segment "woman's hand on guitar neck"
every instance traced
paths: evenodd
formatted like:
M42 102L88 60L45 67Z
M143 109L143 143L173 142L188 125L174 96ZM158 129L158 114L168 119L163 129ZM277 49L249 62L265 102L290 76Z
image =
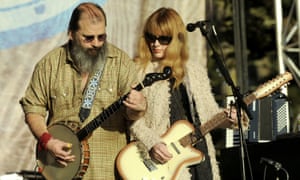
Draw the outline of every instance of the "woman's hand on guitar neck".
M238 127L238 125L237 110L233 107L229 108L223 110L225 111L222 112L224 115L225 120L217 127L221 128L226 128L237 129ZM249 121L247 116L245 112L243 111L241 111L241 116L242 126L247 127Z
M226 119L226 120L223 121L222 124L221 124L217 127L222 128L233 128L233 125L234 127L237 123L237 112L235 108L231 107L232 108L224 109L225 110L221 113L224 113L224 115Z
M46 145L47 150L51 152L55 157L56 161L65 167L69 164L68 163L75 161L75 157L76 156L72 155L72 144L64 142L58 139L52 138L51 138Z

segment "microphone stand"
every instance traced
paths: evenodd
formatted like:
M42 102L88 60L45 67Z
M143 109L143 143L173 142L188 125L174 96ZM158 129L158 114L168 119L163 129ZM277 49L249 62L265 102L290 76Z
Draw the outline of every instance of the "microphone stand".
M216 60L219 69L226 81L229 86L231 87L233 95L235 99L235 104L237 111L237 115L239 131L240 143L240 153L242 173L242 180L246 180L245 166L244 159L245 156L243 143L244 141L243 131L242 127L241 118L241 109L242 109L247 113L248 117L251 117L251 115L247 107L247 106L243 100L243 96L240 92L238 88L234 85L233 81L229 74L221 57L217 52L217 50L215 49L211 40L209 37L207 29L207 23L201 23L199 27L203 36L205 36L206 39L213 52L213 56ZM213 33L212 33L218 42L217 34L213 26L211 26ZM220 51L223 56L222 51L220 47Z

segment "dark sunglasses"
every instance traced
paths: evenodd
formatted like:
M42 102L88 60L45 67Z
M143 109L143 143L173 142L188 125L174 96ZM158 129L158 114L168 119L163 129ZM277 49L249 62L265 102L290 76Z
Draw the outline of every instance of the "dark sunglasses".
M172 38L171 36L158 36L158 37L150 33L148 33L146 32L144 36L148 43L154 43L157 39L161 45L167 45L171 42Z
M90 35L86 35L82 34L82 36L84 40L84 41L88 42L92 42L96 37L98 40L99 41L105 41L107 36L106 34L101 34L97 36Z

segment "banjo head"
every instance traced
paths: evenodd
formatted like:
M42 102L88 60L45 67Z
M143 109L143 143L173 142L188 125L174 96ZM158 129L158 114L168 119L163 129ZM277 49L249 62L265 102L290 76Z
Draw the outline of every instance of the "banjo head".
M67 179L72 179L77 176L79 171L80 171L82 162L82 144L81 144L73 130L66 125L62 124L54 124L48 128L48 130L53 137L72 144L72 154L75 155L75 161L73 162L68 163L68 166L64 167L56 161L55 157L48 151L43 149L44 150L37 151L37 160L38 166L40 170L39 170L47 180Z

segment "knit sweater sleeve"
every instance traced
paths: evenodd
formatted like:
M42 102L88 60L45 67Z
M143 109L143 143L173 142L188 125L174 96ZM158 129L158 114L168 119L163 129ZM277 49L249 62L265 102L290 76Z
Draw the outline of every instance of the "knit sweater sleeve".
M169 96L170 98L169 89L169 83L166 81L161 81L155 83L151 86L144 89L143 92L147 100L147 110L144 116L138 120L133 122L130 127L131 137L132 139L141 141L147 148L149 150L157 143L164 142L162 137L167 131L170 126L170 120L169 122L170 117L169 110Z
M134 122L130 128L132 135L132 136L134 139L135 140L141 140L148 150L149 150L156 144L162 141L160 135L159 137L158 133L155 133L154 130L146 126L145 121L145 117L142 117L142 118Z

